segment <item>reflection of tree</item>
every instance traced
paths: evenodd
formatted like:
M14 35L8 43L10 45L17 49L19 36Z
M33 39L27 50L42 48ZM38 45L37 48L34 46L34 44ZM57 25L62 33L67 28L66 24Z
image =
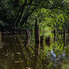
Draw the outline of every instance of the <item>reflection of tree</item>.
M27 57L27 54L25 54L26 51L25 51L25 48L24 46L23 43L21 43L21 40L19 40L19 37L17 36L16 38L15 35L14 36L12 35L10 37L9 35L7 36L5 35L4 42L5 44L8 43L8 45L4 46L1 51L2 53L0 54L1 57L3 57L1 60L3 59L3 60L6 60L2 62L6 63L6 65L9 69L14 68L14 69L19 69L19 68L22 69L24 67L24 68L28 66L28 64L27 64L27 58L29 58ZM6 59L6 57L8 58ZM2 39L3 40L3 39ZM21 44L22 44L22 45ZM23 47L22 46L23 46ZM19 54L20 53L20 54ZM4 65L4 64L3 65Z
M0 69L6 69L1 65L0 65Z
M0 46L1 44L1 30L0 32Z
M38 48L35 48L34 53L34 67L36 68L38 65L39 53L39 43L35 43L35 46Z
M40 68L45 69L47 69L51 62L50 63L51 59L50 61L50 55L48 59L48 56L45 56L48 54L44 55L45 53L42 55L41 56L41 52L39 56L39 48L40 44L39 43L35 43L35 47L34 45L35 50L34 51L30 46L26 47L28 42L27 40L21 41L23 40L22 36L17 36L19 35L15 36L17 35L12 36L14 35L9 36L11 35L6 35L4 36L3 35L2 41L3 43L3 38L4 38L5 46L2 46L4 47L0 49L0 63L1 61L0 66L3 67L4 67L4 69L5 69L5 66L6 66L6 69L12 69L10 68L17 69L21 69L25 68L26 69L27 66L27 68L32 67L32 69L35 69L36 67L40 69ZM53 62L50 67L52 67L54 69L53 66ZM44 49L41 50L44 51ZM5 44L8 43L7 45ZM33 50L33 54L32 53ZM33 44L32 45L33 47Z
M34 61L35 62L34 67L36 68L38 64L39 54L39 46L40 48L39 39L39 26L37 24L38 21L36 19L35 26L35 45L34 56L35 54Z

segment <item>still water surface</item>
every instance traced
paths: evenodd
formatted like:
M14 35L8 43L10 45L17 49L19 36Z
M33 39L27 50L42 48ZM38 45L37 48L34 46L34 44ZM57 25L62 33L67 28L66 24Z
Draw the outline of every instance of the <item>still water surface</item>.
M66 51L62 51L64 52L62 53L57 56L56 53L55 54L53 50L44 51L46 50L43 49L38 49L40 48L35 49L35 45L38 46L40 45L36 44L35 43L34 36L33 36L29 39L27 39L25 34L21 35L20 34L16 34L14 35L0 35L0 69L69 69L69 53L68 55L69 51L69 47L67 45Z

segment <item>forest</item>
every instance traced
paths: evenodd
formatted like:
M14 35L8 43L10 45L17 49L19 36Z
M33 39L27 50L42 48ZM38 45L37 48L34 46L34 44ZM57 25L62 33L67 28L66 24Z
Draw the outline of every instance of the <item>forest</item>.
M0 0L0 68L3 69L68 69L69 67L69 0Z

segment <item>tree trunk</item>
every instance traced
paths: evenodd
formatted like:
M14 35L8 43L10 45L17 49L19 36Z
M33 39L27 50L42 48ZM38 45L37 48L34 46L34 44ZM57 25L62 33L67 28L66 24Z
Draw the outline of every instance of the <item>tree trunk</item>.
M69 28L68 30L68 36L69 34Z
M39 54L39 45L40 47L39 40L39 28L37 24L37 20L36 19L35 26L35 48L34 55L35 53L34 61L35 62L34 65L36 68L38 64Z
M37 24L37 20L36 19L35 28L35 43L39 43L39 28Z
M65 25L64 28L63 38L64 48L65 46L65 41L66 43L65 36Z
M40 46L42 50L44 46L43 45L43 41L44 35L43 35L41 36L40 37Z
M54 30L54 41L56 41L56 30Z
M50 35L48 38L47 36L45 40L46 46L50 46L51 45L50 42Z

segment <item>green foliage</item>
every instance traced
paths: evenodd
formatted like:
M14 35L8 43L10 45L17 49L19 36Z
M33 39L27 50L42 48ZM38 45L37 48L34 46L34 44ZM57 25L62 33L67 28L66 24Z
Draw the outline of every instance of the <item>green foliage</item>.
M24 26L21 28L27 28L27 27L32 30L33 28L34 30L34 26L36 18L39 18L39 25L41 29L42 27L43 31L45 28L43 30L42 26L44 27L49 26L49 27L62 29L63 28L63 24L64 26L67 19L69 21L67 17L66 16L69 16L69 15L67 15L67 14L69 10L67 9L69 9L68 5L69 7L69 2L65 0L56 0L58 1L54 0L37 0L39 1L35 0L27 0L27 3L26 0L16 0L18 1L14 0L1 0L0 3L0 17L1 15L0 20L3 20L1 21L6 22L11 25L13 23L15 23L15 26L17 23L17 26L19 22L21 26L22 25ZM26 24L28 25L26 26L22 24ZM25 6L22 7L22 5L24 5L25 3ZM23 9L20 9L21 8ZM27 23L26 22L27 20Z
M65 22L69 22L69 14L68 16L69 12L68 14L69 10L69 4L68 0L67 1L65 0L56 0L58 1L54 0L27 0L27 1L26 4L25 3L25 2L26 0L19 0L19 1L13 0L9 1L11 0L0 0L0 22L1 20L0 24L4 26L7 24L9 24L13 27L12 23L13 24L19 29L22 25L22 29L27 29L27 28L34 31L35 25L35 21L38 17L39 21L39 22L38 24L40 32L40 37L41 35L53 37L52 33L50 32L54 29L63 29L64 24L65 26L68 30L69 26L69 23L66 24ZM63 44L61 44L60 45L61 41L60 42L58 40L58 43L54 43L49 49L51 52L51 49L55 48L56 52L59 48L60 52L62 52ZM45 47L45 52L44 50L45 54L46 54L48 50L48 47ZM30 47L29 50L33 52ZM17 22L18 28L16 25ZM17 6L14 5L17 4ZM25 5L25 6L24 8L24 3ZM57 37L60 38L62 37ZM18 3L16 2L18 1ZM23 8L23 12L22 10ZM58 44L59 43L59 46Z

